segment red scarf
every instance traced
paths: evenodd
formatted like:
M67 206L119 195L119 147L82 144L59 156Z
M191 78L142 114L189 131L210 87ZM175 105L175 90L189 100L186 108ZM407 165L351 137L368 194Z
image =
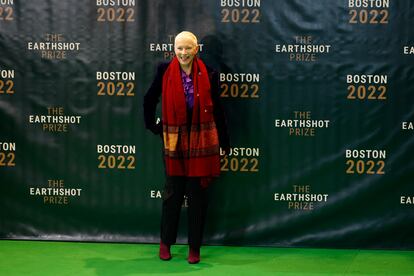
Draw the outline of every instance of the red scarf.
M192 71L194 90L194 103L192 116L191 131L188 130L187 121L187 110L179 63L176 56L169 65L163 77L162 100L163 133L164 145L164 154L167 176L181 176L210 178L219 176L220 171L219 141L213 114L213 106L211 98L211 88L207 70L203 62L195 56L192 66Z

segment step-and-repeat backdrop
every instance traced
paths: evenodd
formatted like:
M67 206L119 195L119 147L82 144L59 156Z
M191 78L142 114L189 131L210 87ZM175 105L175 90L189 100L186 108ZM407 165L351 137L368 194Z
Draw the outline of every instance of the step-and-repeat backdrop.
M157 64L172 59L174 36L182 30L190 30L200 38L200 58L220 72L220 95L227 117L232 146L230 154L222 157L222 177L211 186L209 211L205 237L206 244L357 248L414 248L414 130L414 2L400 0L108 0L0 0L0 239L21 239L139 242L158 242L164 173L160 138L145 130L143 116L143 98L154 77ZM186 242L186 203L184 203L180 228L179 242Z

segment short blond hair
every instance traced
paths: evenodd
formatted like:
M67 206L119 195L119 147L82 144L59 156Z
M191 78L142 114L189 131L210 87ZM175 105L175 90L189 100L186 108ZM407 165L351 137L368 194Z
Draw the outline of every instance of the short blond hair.
M184 31L180 32L180 33L176 35L174 43L176 43L177 39L181 38L185 38L184 37L191 40L194 44L196 47L198 44L197 37L192 33L188 31Z

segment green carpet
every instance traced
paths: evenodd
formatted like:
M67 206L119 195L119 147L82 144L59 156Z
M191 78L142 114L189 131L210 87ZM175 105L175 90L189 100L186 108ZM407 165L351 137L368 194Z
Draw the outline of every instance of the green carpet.
M189 265L186 260L187 254L187 246L174 246L172 250L173 257L171 261L160 261L157 255L158 245L134 244L92 243L23 241L11 241L1 240L0 245L0 275L137 275L224 275L228 276L239 275L257 276L262 275L414 275L414 251L351 250L305 249L275 248L242 247L206 246L202 248L202 262L195 265Z

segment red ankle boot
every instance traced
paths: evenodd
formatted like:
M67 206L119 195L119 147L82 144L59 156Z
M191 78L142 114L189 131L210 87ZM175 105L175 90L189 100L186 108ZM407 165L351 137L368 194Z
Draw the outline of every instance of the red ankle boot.
M167 245L162 242L162 241L160 243L159 256L161 260L165 260L166 261L171 259L172 257L170 251L170 245Z
M195 249L189 248L189 252L188 261L190 264L195 264L200 262L200 249Z

